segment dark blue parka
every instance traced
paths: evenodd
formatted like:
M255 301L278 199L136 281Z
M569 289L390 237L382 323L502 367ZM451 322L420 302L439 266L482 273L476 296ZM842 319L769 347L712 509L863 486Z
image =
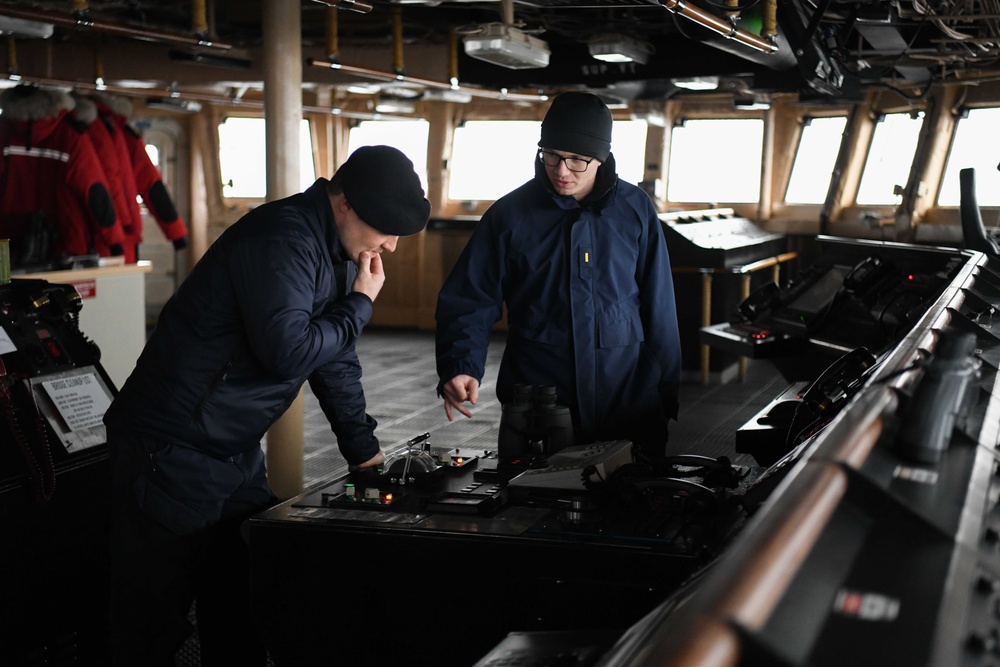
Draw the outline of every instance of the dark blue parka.
M636 186L617 180L613 155L599 169L592 194L582 201L553 192L543 166L536 160L536 177L497 201L483 216L441 291L437 303L437 364L441 384L462 373L483 380L490 330L507 307L508 336L497 380L497 396L503 404L512 401L514 384L556 385L559 404L571 407L579 441L628 437L634 440L665 439L667 419L675 418L682 363L670 264L660 222L649 196Z
M357 270L341 248L324 179L320 179L305 192L257 207L224 232L199 262L164 308L135 368L105 416L105 423L116 430L152 436L223 460L258 448L268 428L286 411L307 378L335 432L342 453L351 465L366 461L380 450L374 431L376 423L367 413L355 343L372 313L372 301L364 294L349 292Z

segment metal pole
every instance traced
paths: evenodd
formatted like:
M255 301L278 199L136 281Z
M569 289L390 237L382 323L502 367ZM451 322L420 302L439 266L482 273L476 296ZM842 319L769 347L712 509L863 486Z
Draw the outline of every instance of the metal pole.
M299 140L302 115L302 59L300 3L296 0L270 0L262 3L266 185L266 199L271 202L300 192L300 159ZM303 487L304 430L303 425L303 396L301 392L283 416L268 430L266 454L269 481L275 494L281 499L287 499L299 494Z

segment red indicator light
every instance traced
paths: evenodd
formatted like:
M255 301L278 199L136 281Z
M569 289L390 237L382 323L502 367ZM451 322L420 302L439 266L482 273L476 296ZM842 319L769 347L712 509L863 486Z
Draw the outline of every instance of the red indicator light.
M389 504L393 501L393 497L392 493L386 493L383 497L384 503Z

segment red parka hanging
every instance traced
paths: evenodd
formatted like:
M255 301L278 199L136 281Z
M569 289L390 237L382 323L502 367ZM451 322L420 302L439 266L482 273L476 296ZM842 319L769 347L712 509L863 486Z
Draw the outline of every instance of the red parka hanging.
M106 177L90 139L62 118L74 104L68 93L56 90L23 85L0 92L0 151L0 238L11 239L11 262L45 261L94 253L98 237L114 254L121 254L124 235L116 217ZM47 248L36 247L40 229L45 231Z

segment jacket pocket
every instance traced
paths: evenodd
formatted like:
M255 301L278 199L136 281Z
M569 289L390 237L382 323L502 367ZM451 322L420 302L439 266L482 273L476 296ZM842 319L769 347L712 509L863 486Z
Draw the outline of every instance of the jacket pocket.
M231 462L216 459L198 451L167 444L150 454L150 467L139 475L134 486L137 503L144 513L178 535L191 534L219 520L224 499L233 491L241 477L235 473Z
M644 334L641 321L638 312L634 310L615 309L602 315L598 322L598 343L601 348L620 347L637 344L644 341Z
M203 513L181 501L145 474L141 474L136 480L134 488L138 504L144 513L177 535L191 534L207 526L210 522Z

